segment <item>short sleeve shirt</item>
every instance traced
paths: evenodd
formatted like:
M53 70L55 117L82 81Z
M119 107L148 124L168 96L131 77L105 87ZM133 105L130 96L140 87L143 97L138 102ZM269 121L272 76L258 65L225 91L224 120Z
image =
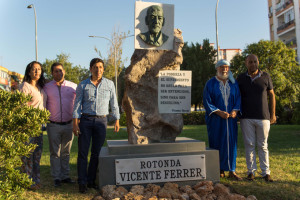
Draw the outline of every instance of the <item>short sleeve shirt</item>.
M268 104L268 91L273 89L272 81L269 74L265 72L259 71L259 76L253 79L249 76L247 72L240 74L237 79L239 85L241 96L241 106L242 118L253 119L266 119L270 120L270 114Z

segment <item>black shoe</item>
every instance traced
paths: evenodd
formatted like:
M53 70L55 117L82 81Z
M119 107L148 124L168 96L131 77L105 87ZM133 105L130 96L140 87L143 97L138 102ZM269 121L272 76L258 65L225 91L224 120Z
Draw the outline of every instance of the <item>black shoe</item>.
M99 189L98 185L97 185L94 183L88 183L87 186L89 188Z
M64 179L60 182L62 183L73 184L76 182L70 178L65 178L67 179Z
M247 180L252 181L256 178L254 176L253 173L250 173L247 177Z
M266 182L273 182L273 180L269 174L266 175L262 178L264 178Z
M79 192L82 193L86 193L87 189L85 184L79 184Z
M54 187L60 187L61 185L61 181L59 179L55 179L54 182Z

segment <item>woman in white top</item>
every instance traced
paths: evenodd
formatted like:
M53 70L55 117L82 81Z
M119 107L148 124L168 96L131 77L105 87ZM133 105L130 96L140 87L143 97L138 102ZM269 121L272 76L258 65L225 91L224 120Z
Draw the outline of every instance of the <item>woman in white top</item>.
M33 61L27 65L23 82L18 89L23 93L31 95L32 97L31 101L27 104L35 108L44 109L46 106L46 101L47 97L45 91L44 93L43 87L45 83L45 79L43 73L44 73L42 68L41 63L37 62L38 61ZM29 188L35 190L41 188L40 179L40 161L42 152L43 142L43 135L41 132L41 135L37 137L30 137L30 143L37 144L36 148L29 158L25 157L22 157L23 164L22 171L28 175L35 183Z

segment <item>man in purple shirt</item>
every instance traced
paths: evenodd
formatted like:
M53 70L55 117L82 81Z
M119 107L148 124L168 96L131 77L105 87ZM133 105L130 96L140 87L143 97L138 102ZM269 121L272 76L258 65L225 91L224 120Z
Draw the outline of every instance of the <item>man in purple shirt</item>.
M72 117L74 102L76 94L76 89L77 85L72 82L64 80L65 72L62 63L52 63L51 69L53 80L45 85L44 89L48 97L46 103L46 107L51 113L49 121L47 125L47 130L49 142L50 154L51 174L54 180L54 186L57 187L61 186L61 183L76 183L70 178L69 174L70 170L69 166L69 162L70 152L72 144L73 139L72 126Z

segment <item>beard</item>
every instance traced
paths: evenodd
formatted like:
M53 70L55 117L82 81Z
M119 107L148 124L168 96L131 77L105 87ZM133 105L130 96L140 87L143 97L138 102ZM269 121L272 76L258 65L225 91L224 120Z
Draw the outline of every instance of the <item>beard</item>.
M217 71L217 77L218 77L223 80L224 80L228 79L228 75L229 77L228 73L225 75L224 76L221 72Z

